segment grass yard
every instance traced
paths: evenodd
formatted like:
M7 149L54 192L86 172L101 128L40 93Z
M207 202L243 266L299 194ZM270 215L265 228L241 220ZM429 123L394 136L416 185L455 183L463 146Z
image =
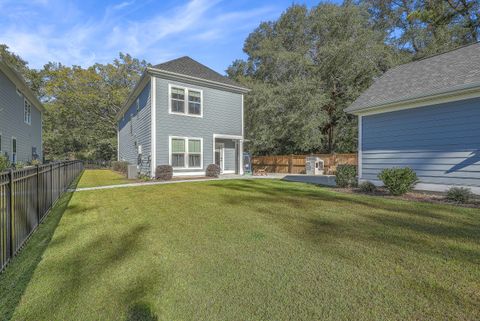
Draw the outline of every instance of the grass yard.
M47 221L0 278L0 315L6 319L23 320L480 320L480 210L410 202L341 193L311 185L270 180L229 180L78 192L65 196Z
M115 185L131 183L136 182L133 180L128 180L125 176L120 173L107 169L95 169L93 170L88 170L84 171L77 186L79 188L91 187L102 186Z

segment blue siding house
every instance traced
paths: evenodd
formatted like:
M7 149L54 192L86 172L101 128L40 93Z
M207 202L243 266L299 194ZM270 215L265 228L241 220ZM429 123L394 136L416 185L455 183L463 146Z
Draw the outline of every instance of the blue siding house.
M409 167L415 170L420 181L415 188L433 191L444 191L452 186L468 187L475 193L480 193L480 42L455 50L396 67L388 71L381 77L349 107L345 111L358 115L359 137L358 149L359 155L359 181L368 180L380 185L377 176L382 169L394 167Z
M12 68L0 58L0 154L5 155L13 163L27 163L33 160L42 160L43 156L42 135L42 115L44 108L35 95L29 88L22 77Z
M242 159L244 134L243 129L243 96L249 90L188 57L183 57L147 68L125 104L117 115L118 127L118 159L137 165L140 172L147 175L154 176L157 165L171 165L174 169L174 176L189 175L204 175L207 165L215 163L219 165L223 173L243 173Z

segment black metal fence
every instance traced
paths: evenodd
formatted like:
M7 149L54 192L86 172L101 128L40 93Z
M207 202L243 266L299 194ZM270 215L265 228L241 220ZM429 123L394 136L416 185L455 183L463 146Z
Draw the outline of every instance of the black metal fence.
M0 271L2 271L11 258L19 251L24 243L35 230L39 224L60 197L83 170L83 163L80 161L64 161L0 173Z

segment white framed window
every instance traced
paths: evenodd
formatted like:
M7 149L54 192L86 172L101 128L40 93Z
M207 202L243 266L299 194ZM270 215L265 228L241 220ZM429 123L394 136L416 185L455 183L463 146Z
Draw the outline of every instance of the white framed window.
M203 138L170 136L169 149L169 161L170 165L174 168L178 168L199 169L203 168Z
M16 137L12 137L11 146L12 150L11 148L12 154L11 159L12 163L16 163L17 145L17 141Z
M174 114L190 116L195 117L203 117L203 90L190 88L169 84L169 113Z
M24 122L27 124L31 125L31 105L25 98L24 100Z
M2 134L0 131L0 152L2 152Z

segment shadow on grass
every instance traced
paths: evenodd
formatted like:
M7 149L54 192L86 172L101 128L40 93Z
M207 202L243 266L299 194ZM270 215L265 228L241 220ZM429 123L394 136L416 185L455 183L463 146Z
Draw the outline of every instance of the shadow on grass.
M3 273L0 274L0 320L10 320L17 306L35 271L37 266L42 260L43 254L49 245L56 229L64 213L67 208L73 193L67 192L59 199L54 207L37 229L17 256L13 258ZM75 185L78 180L71 185Z
M269 222L276 224L294 237L311 242L320 247L329 246L336 240L348 240L352 242L364 242L368 245L372 241L402 248L406 250L420 252L441 258L447 257L474 264L480 264L479 238L480 232L480 210L457 208L452 206L387 199L383 199L372 196L342 194L328 189L295 183L282 184L266 181L235 181L212 183L214 187L237 191L237 193L223 193L223 200L232 206L246 206L267 217ZM323 211L338 215L339 221L332 214L327 218L322 215L313 217L307 213L314 211ZM286 206L296 211L280 210L278 206ZM349 220L341 220L347 215Z
M137 303L135 304L129 308L126 321L157 321L158 319L157 314L153 313L149 305L145 303Z

